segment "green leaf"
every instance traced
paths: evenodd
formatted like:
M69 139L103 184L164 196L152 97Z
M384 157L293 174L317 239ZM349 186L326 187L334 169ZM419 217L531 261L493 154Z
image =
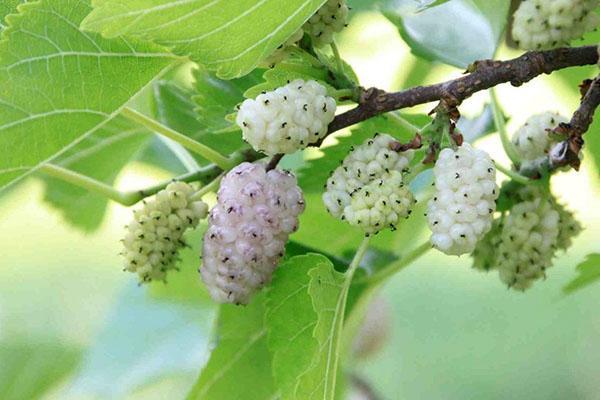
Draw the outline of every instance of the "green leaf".
M331 265L330 261L324 256L317 254L308 254L294 257L283 263L275 272L271 288L268 293L267 304L267 310L265 318L268 330L268 341L269 349L273 355L272 367L275 380L281 391L283 399L294 399L294 390L301 374L311 366L319 345L313 334L314 329L317 323L317 314L314 310L308 290L311 278L308 272L317 267Z
M81 353L79 349L59 343L9 342L0 342L0 397L4 400L28 400L40 398L73 371L79 362Z
M236 111L235 107L244 100L244 92L250 88L262 82L262 70L257 70L241 78L226 81L218 78L211 73L201 68L194 70L196 96L192 97L197 106L196 109L197 117L203 129L213 132L216 132L230 127L232 123L226 120L226 116ZM237 128L237 125L233 124Z
M117 117L56 159L53 163L93 178L108 184L113 184L121 169L142 149L149 138L149 132L143 128L122 117ZM98 229L105 215L108 202L106 198L54 178L44 177L44 181L46 185L44 200L60 210L67 221L83 231L90 232Z
M318 318L313 334L319 343L311 367L302 374L296 386L295 394L297 399L308 400L335 400L336 382L339 364L339 352L344 316L344 309L349 282L346 281L344 274L335 271L332 264L324 262L309 271L310 281L308 289L314 310L317 312Z
M0 4L0 34L5 27L5 23L4 18L8 15L17 12L17 6L22 3L26 2L26 0L3 0Z
M214 307L201 306L197 304L187 304L174 301L167 302L157 301L148 296L145 291L131 281L119 297L105 326L99 333L97 340L87 350L81 367L69 389L74 398L122 398L139 388L163 377L178 374L191 374L190 386L193 380L193 375L204 359L204 355L208 346L210 329L215 315Z
M124 39L106 40L95 34L81 32L76 28L90 9L87 1L75 0L44 0L19 6L20 14L8 16L9 27L2 32L3 39L0 43L0 148L7 149L0 161L0 191L36 169L40 164L55 158L98 130L119 112L130 99L174 61L173 57L157 46Z
M600 280L600 253L594 253L588 255L586 259L576 267L578 274L578 276L570 282L562 289L565 294L571 294Z
M490 105L486 104L480 115L473 118L469 118L461 117L458 122L457 126L466 141L473 142L496 131L492 109Z
M510 2L505 0L454 0L431 8L419 13L415 13L414 8L398 5L394 2L385 5L383 10L385 15L399 28L401 35L416 55L430 60L443 62L461 68L465 68L475 60L493 58L506 25Z
M271 357L267 345L267 328L264 323L266 293L263 292L256 296L248 306L243 307L231 305L222 305L218 319L217 338L218 342L200 376L188 397L191 400L266 400L274 398L277 391L273 379L271 369Z
M299 172L299 181L301 186L305 192L321 192L330 174L348 154L350 147L360 144L378 132L383 133L387 133L397 138L402 141L409 141L413 137L415 133L397 125L392 118L386 115L382 115L362 123L352 130L351 136L336 136L337 143L330 146L321 148L323 156L309 161L306 167L302 168ZM403 115L405 118L419 126L424 125L429 118L420 116Z
M325 0L244 0L230 1L225 4L220 0L188 0L182 1L160 0L139 0L124 2L120 0L94 0L95 9L83 22L83 28L103 33L107 37L126 35L137 36L169 47L174 53L184 56L190 56L192 60L202 64L222 78L229 79L245 75L254 69L260 61L271 53L297 31L308 18L318 10Z

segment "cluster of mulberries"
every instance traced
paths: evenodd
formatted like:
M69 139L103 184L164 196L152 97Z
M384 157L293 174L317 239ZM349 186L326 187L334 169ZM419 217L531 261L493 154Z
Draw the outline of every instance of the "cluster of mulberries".
M577 236L582 232L583 228L580 222L576 219L574 214L569 210L565 208L562 204L555 203L555 208L559 216L559 225L560 229L557 241L557 248L566 251L571 246L573 238Z
M497 257L496 264L501 280L511 288L524 291L532 285L534 281L545 276L546 269L552 266L552 259L557 247L559 232L559 214L548 199L538 198L532 201L525 201L515 204L511 209L504 222L497 251Z
M322 47L333 42L333 35L339 32L347 25L347 21L349 10L345 0L328 0L305 24L303 27L307 34L312 38L313 42L316 47Z
M153 280L165 280L167 271L176 268L175 263L179 249L185 245L182 237L187 228L195 228L201 219L205 218L208 212L208 207L203 201L193 201L189 198L195 192L191 186L183 182L172 182L164 189L156 194L155 198L145 202L141 209L134 211L134 219L127 227L127 234L123 240L125 263L125 270L137 273L143 283Z
M581 37L584 33L596 29L599 24L600 20L594 10L599 4L599 0L524 0L515 13L512 34L515 41L519 47L529 50L537 50L567 45L573 40Z
M329 123L334 119L336 108L336 101L331 97L327 96L326 88L315 81L294 80L290 83L273 91L267 92L260 95L255 99L247 99L242 103L238 112L236 121L242 130L244 139L256 150L269 155L274 155L280 153L292 153L320 140L326 135Z
M473 258L473 268L482 271L487 272L496 268L496 251L501 240L500 237L503 225L503 217L502 217L493 221L491 229L483 238L478 241L474 250L471 254Z
M225 303L247 304L253 294L272 280L272 275L284 253L288 236L298 228L298 215L304 210L303 195L293 174L277 170L266 171L263 165L243 163L230 171L223 179L218 194L218 203L210 212L208 229L204 235L202 277L212 297L217 301Z
M451 255L459 255L473 252L478 241L492 228L493 214L496 208L495 201L498 197L499 191L495 181L496 169L488 154L465 143L456 151L448 148L441 151L434 168L436 194L429 202L427 214L429 226L432 232L431 241L433 246L444 253Z
M407 217L411 212L410 208L415 202L413 195L403 181L403 174L407 169L413 155L412 151L399 153L390 149L390 144L395 141L390 135L382 134L369 139L359 146L351 149L350 153L328 179L323 199L325 205L330 214L337 218L344 219L352 225L358 226L368 235L378 232L387 227L394 229L400 220Z
M545 112L547 113L538 114L531 117L517 130L513 136L512 141L520 157L522 169L535 169L537 164L541 162L546 158L548 153L556 142L551 139L548 130L555 128L561 123L569 121L564 117L554 112Z

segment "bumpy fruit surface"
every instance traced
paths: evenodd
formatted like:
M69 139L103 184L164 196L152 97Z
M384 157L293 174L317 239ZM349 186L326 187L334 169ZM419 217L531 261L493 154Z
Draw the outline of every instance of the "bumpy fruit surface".
M265 67L272 68L277 64L285 59L289 56L290 52L294 45L302 39L304 33L303 29L298 29L287 41L282 44L268 57L263 60L260 65Z
M383 134L367 140L358 147L353 149L328 179L323 199L325 205L330 214L337 218L344 219L352 225L358 226L367 234L375 233L387 227L394 229L398 222L410 214L410 208L414 203L414 197L403 181L402 173L406 170L413 156L413 151L399 153L390 149L390 144L396 141L391 136Z
M486 272L496 268L496 254L497 248L501 240L500 236L502 231L503 223L503 218L492 221L492 227L488 233L483 238L477 242L476 247L472 254L473 260L472 268Z
M269 155L274 155L280 153L292 153L318 141L326 135L329 123L334 119L336 108L336 101L331 97L327 96L326 88L315 81L296 80L271 92L263 93L255 99L248 99L243 102L238 112L236 121L242 130L244 139L256 150Z
M204 237L201 276L214 300L225 303L247 304L253 294L271 281L272 275L284 253L288 236L298 228L298 215L304 210L303 195L293 174L277 170L266 171L263 165L244 163L231 170L223 179L218 194L218 202L210 212L208 229Z
M599 0L524 0L515 13L512 34L515 41L521 49L536 50L565 46L569 44L572 40L580 38L584 33L596 29L599 24L600 20L594 10L599 4Z
M559 234L557 242L557 247L562 250L567 250L572 244L573 239L581 233L583 229L582 225L576 218L574 214L559 203L555 203L555 208L559 215Z
M496 172L495 166L488 154L465 143L456 151L448 148L441 151L434 168L436 194L429 202L427 215L429 226L432 232L431 241L433 246L439 250L449 255L459 255L472 252L475 248L476 244L492 227L493 214L496 208L495 201L500 193L495 182Z
M504 222L497 251L497 258L496 262L501 280L511 288L523 291L530 287L534 281L545 276L545 271L552 266L552 260L558 243L560 214L554 209L551 201L542 198L538 198L532 201L525 201L518 203L513 206Z
M192 201L190 198L194 192L191 186L183 182L172 182L165 189L157 193L154 198L144 203L141 209L134 211L134 219L127 227L127 234L123 240L125 263L125 270L137 273L143 283L153 280L165 280L168 271L177 268L175 264L178 252L186 243L181 239L185 231L190 228L195 228L200 220L205 218L208 212L208 207L203 201Z
M316 47L322 47L333 42L333 38L334 34L339 32L346 26L349 10L345 0L328 0L305 24L303 27L307 34L311 36L313 43Z
M522 168L530 168L546 157L551 148L556 142L551 139L547 130L556 128L560 123L569 121L564 117L554 112L547 112L530 117L513 135L512 141L521 159L522 164Z

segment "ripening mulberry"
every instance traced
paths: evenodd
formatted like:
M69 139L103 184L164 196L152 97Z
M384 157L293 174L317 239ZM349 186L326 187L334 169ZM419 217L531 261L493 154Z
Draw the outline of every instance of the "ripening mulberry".
M599 0L524 0L515 13L512 34L515 41L519 47L528 50L538 50L569 45L571 41L582 37L584 33L595 30L599 26L600 19L594 10L599 4Z
M535 168L535 165L545 158L552 147L556 142L551 139L548 130L555 128L561 123L569 121L564 117L554 112L547 112L530 117L513 135L512 141L521 159L521 168L526 169Z
M496 254L497 248L501 240L500 237L503 225L503 218L493 220L491 230L486 233L484 237L477 242L475 249L472 253L473 261L472 267L475 269L486 272L496 268Z
M200 273L211 295L216 301L224 303L247 304L253 294L271 281L272 275L284 253L288 236L298 228L298 215L304 210L303 196L294 176L290 173L277 170L266 171L263 165L242 163L227 174L223 179L218 194L218 202L210 212L208 229L205 234L203 248L203 263Z
M328 0L305 24L303 27L306 32L313 40L313 44L317 47L322 47L333 42L333 35L341 31L346 26L349 10L345 0Z
M367 140L357 148L353 148L350 153L328 179L323 199L325 205L330 214L360 228L367 234L372 234L378 232L387 227L394 229L400 220L407 217L411 212L410 208L415 202L413 195L403 181L403 174L407 169L413 155L412 151L399 153L390 149L390 144L396 140L389 135L383 134Z
M583 228L580 222L576 218L574 214L562 205L558 203L555 203L555 208L559 215L559 233L557 241L557 247L562 250L566 251L572 244L572 240L582 232Z
M497 251L497 267L501 280L511 288L523 291L530 287L535 280L545 277L545 271L552 266L552 260L557 246L559 234L559 213L555 210L551 201L538 196L535 200L519 202L513 206L504 222Z
M183 182L173 182L156 194L154 198L144 203L141 209L134 211L134 219L127 227L127 234L123 240L125 263L125 270L137 273L142 283L154 280L165 280L167 272L172 269L176 269L176 262L179 249L185 245L182 237L187 228L195 228L201 219L205 218L208 212L208 207L203 201L194 201L189 198L195 193L191 186Z
M242 130L244 139L256 150L269 155L274 155L280 153L292 153L320 140L326 135L329 123L334 119L336 108L336 101L331 97L327 96L326 88L315 81L296 80L275 90L261 94L255 99L248 99L243 102L238 112L236 121Z
M427 219L432 232L431 239L432 245L439 250L449 255L459 255L472 252L475 248L476 244L492 227L493 214L496 208L495 201L499 195L499 191L495 181L496 171L495 165L488 154L465 143L456 151L448 148L441 151L434 168L436 194L428 203Z

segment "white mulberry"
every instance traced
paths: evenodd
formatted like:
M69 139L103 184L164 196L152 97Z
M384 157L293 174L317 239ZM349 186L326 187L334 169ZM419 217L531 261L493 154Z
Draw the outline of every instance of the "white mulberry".
M242 130L244 139L256 150L269 155L274 155L280 153L292 153L320 140L326 135L329 123L334 119L336 108L336 101L331 97L327 96L326 88L315 81L296 80L275 90L261 94L255 99L248 99L243 102L238 112L236 121Z
M600 20L594 10L599 4L599 0L524 0L515 13L512 34L515 41L519 47L529 50L537 50L568 45L572 40L580 38L584 33L596 29L599 24Z
M305 24L303 28L312 39L313 43L316 47L322 47L333 42L333 35L339 32L347 25L347 21L349 10L345 0L328 0Z
M276 170L266 171L264 166L247 163L242 163L227 174L223 179L218 194L218 202L210 212L208 229L205 234L203 248L203 263L200 273L212 297L217 301L225 303L247 304L253 294L271 281L272 275L284 253L288 236L298 228L298 215L304 210L303 195L293 174Z
M562 250L566 251L572 244L573 239L582 232L583 228L580 222L578 221L573 213L562 205L556 202L555 208L559 215L559 233L557 241L557 247Z
M201 219L205 218L208 212L208 207L204 202L189 200L195 191L191 186L183 182L172 182L164 189L157 193L153 199L146 201L141 209L134 211L134 219L127 227L127 234L123 240L125 263L125 270L137 273L143 283L153 280L165 280L168 270L175 269L178 250L186 244L181 238L188 228L195 228Z
M534 281L545 276L546 269L552 267L552 259L556 250L559 233L559 214L548 199L538 198L532 201L524 201L514 205L504 222L497 251L497 268L499 272L500 279L511 288L523 291L530 287Z
M472 254L473 260L472 268L486 272L496 268L496 251L501 240L500 236L502 231L503 223L503 218L492 221L492 227L482 239L477 242L475 249Z
M446 149L442 150L436 163L434 169L436 193L433 198L429 201L427 215L429 226L432 231L431 240L433 246L439 250L449 255L458 255L472 252L475 248L476 244L492 227L493 214L496 208L495 201L499 195L499 191L495 181L496 169L488 154L465 143L458 150Z
M551 139L547 130L555 128L562 122L568 122L567 118L564 117L559 114L551 112L538 114L531 117L517 130L513 136L512 141L521 159L521 168L524 169L534 168L540 161L546 157L551 148L556 142Z
M390 144L396 140L389 135L383 134L367 140L357 148L353 148L350 153L328 179L323 199L325 205L330 214L337 218L344 219L352 225L359 226L365 233L370 234L378 232L386 227L395 228L400 219L405 218L411 213L410 208L415 201L413 195L403 181L402 173L406 171L413 156L413 151L399 153L390 149Z

